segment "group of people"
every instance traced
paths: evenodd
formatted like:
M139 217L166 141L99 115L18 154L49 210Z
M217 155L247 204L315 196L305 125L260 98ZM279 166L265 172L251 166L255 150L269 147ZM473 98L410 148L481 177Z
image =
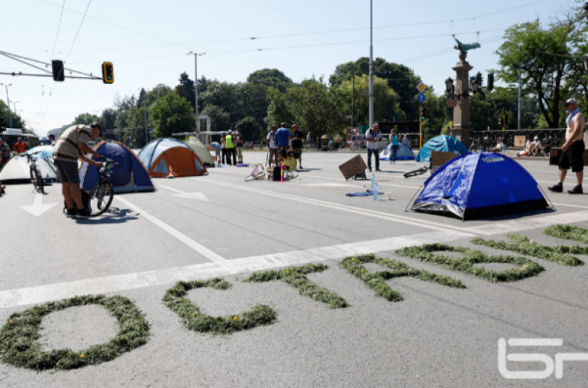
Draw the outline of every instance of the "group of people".
M266 137L266 142L268 149L268 168L271 168L272 164L279 165L281 157L283 162L283 160L289 157L293 158L299 162L299 169L303 169L302 164L302 157L304 140L305 138L303 133L298 128L297 124L292 124L292 134L286 126L286 122L282 122L279 129L275 124L272 126ZM307 144L310 139L310 134L307 135Z
M534 136L533 141L530 140L530 137L527 137L525 144L525 148L520 152L516 155L519 156L538 156L541 152L545 153L545 151L542 146L541 142L538 136Z
M382 138L382 134L379 128L379 124L375 123L371 128L367 130L365 135L366 139L366 146L368 153L367 159L368 159L367 165L370 172L372 172L372 162L371 164L372 154L375 158L375 165L376 171L380 172L379 164L379 144ZM390 158L391 163L394 164L396 160L399 146L399 135L397 134L395 129L392 129L390 136L391 153ZM410 148L410 141L407 135L403 135L401 143Z
M237 131L228 130L226 133L221 134L221 143L215 142L210 143L210 147L215 150L215 157L218 164L236 165L243 163L243 153L244 137Z

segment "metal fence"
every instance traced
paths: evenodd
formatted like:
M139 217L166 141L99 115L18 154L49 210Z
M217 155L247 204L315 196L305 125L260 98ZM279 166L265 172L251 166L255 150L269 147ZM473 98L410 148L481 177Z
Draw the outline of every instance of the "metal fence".
M548 144L552 147L559 147L564 143L566 130L564 127L559 129L536 129L514 130L506 130L474 131L471 133L472 141L484 148L493 147L497 144L499 136L509 149L515 146L515 136L527 136L532 140L536 135L544 146Z

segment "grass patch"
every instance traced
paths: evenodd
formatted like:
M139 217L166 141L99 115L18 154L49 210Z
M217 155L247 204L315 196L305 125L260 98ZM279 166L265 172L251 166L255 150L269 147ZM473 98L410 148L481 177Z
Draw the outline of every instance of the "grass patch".
M340 262L339 266L361 280L379 296L393 302L398 302L404 299L402 295L389 287L384 281L407 276L416 278L420 280L432 282L451 287L458 288L467 288L460 280L444 276L413 268L402 262L394 260L386 259L371 254L345 258ZM374 263L390 270L369 273L362 265L367 263Z
M167 291L163 299L165 305L179 315L185 327L196 332L218 334L229 334L239 331L248 330L261 325L269 325L275 322L277 318L277 312L268 306L262 305L255 306L252 310L244 313L222 317L213 317L202 313L198 307L186 298L187 293L193 289L208 287L219 290L226 290L231 287L230 283L220 278L217 278L206 281L178 282L175 286Z
M580 266L585 265L583 261L571 255L570 247L562 246L543 246L531 241L528 237L517 234L508 234L507 236L513 243L502 242L504 241L485 240L481 238L475 238L470 241L474 244L486 246L494 249L509 250L517 253L535 257L553 262L561 265L570 266ZM583 249L588 251L586 247Z
M343 308L348 307L348 303L341 297L337 294L319 286L307 279L306 275L312 273L322 272L329 267L323 264L309 264L304 266L287 268L282 270L258 272L245 279L244 282L266 282L280 280L296 288L301 294L309 297L314 300L328 304L330 308Z
M96 296L79 296L69 299L36 306L21 313L12 314L0 331L0 359L6 363L39 371L53 369L68 370L98 364L109 361L146 343L149 338L149 325L141 311L128 299L121 296L114 296L108 299L103 295ZM47 351L41 351L39 342L42 319L50 313L73 307L85 305L99 305L104 307L110 314L116 318L120 326L120 330L114 338L106 343L92 346L80 352L74 352L69 349L63 349Z
M588 229L583 228L574 226L566 225L553 225L544 229L543 233L550 236L583 243L588 244ZM577 246L569 247L577 250L570 253L588 255L588 248Z
M508 282L521 280L539 274L545 270L543 267L533 261L522 257L506 256L489 256L479 251L463 247L455 247L442 244L425 244L425 245L400 249L396 251L397 254L415 259L440 265L449 269L466 273L493 282ZM481 263L503 263L516 265L519 268L503 271L496 271L488 270L475 265ZM463 253L465 257L458 259L452 258L445 255L432 253L437 251L458 252Z

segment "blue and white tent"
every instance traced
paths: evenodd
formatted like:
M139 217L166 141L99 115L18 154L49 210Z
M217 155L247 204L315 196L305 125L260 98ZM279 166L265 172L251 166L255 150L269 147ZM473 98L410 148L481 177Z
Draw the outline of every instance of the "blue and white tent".
M148 192L155 191L154 186L144 166L135 154L123 144L115 141L100 142L94 149L102 156L111 159L120 164L120 166L113 166L113 172L109 178L110 183L113 185L115 193L135 192ZM88 192L98 182L99 176L98 168L84 162L81 166L79 172L81 187Z
M453 159L442 166L425 182L423 189L410 207L411 210L457 216L463 220L539 210L549 207L548 202L534 178L520 165L515 161L503 155L495 153L470 153Z
M457 155L463 155L469 152L466 146L457 139L451 136L444 135L440 135L431 139L425 143L419 152L416 158L416 162L430 162L431 155L432 151L453 152Z
M396 155L396 160L414 160L415 158L413 151L407 146L405 144L399 143L398 148ZM387 145L380 153L380 160L386 161L391 160L392 156L392 148L391 144Z

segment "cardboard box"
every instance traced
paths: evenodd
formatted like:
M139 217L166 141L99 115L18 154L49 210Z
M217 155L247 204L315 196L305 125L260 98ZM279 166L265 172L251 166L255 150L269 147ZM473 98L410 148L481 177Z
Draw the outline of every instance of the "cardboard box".
M345 179L347 180L363 172L367 169L367 166L363 160L360 153L346 162L339 166L339 168Z

